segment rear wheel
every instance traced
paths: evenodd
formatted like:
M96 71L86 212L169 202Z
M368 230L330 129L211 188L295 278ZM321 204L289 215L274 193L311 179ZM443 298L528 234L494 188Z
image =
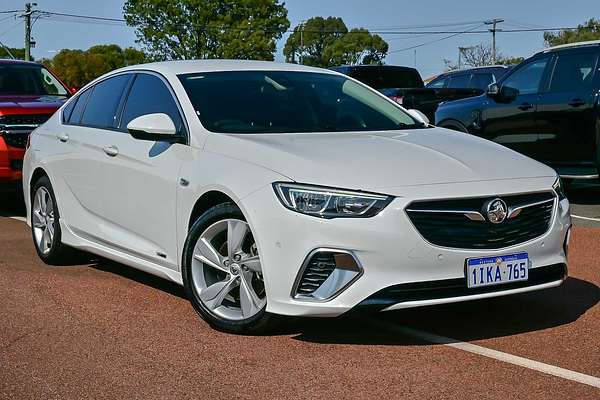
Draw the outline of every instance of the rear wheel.
M59 220L60 216L52 186L48 178L44 176L37 180L33 187L31 198L31 223L32 235L35 248L38 255L45 263L52 265L62 264L69 255L74 255L73 250L69 248L61 242L61 230Z
M185 290L190 301L197 313L213 327L220 330L235 333L259 333L265 331L274 322L274 316L266 312L267 300L260 258L252 232L241 211L233 204L227 203L213 207L203 214L194 224L189 233L184 250L183 275Z

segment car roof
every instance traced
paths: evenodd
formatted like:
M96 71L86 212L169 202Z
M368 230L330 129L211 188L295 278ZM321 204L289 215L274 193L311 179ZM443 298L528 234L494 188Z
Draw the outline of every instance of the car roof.
M441 74L437 77L452 75L454 74L467 73L473 71L484 71L489 70L504 69L508 69L509 67L510 66L502 65L488 65L490 66L485 66L466 68L464 69L448 71Z
M329 69L336 70L340 70L345 69L343 70L352 69L375 69L379 68L386 69L398 69L411 70L415 70L415 68L405 66L389 65L367 64L365 65L344 65L340 66L332 67Z
M41 66L41 64L37 63L38 62L19 60L17 59L0 59L0 64L4 64L23 65L34 65Z
M126 67L112 72L122 71L151 70L162 73L179 75L180 74L211 72L236 71L267 70L272 71L289 71L312 72L335 74L335 72L324 69L296 64L280 63L268 61L234 60L208 60L190 60L168 61L142 64Z
M554 46L549 48L547 48L537 53L538 54L551 52L557 50L573 48L578 47L591 46L600 45L600 40L594 40L590 41L578 42Z

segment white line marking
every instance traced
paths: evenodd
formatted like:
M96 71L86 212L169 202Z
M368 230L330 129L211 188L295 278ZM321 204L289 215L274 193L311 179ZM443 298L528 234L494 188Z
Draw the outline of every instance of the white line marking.
M26 222L26 218L25 217L17 216L10 216L9 218L23 222Z
M536 361L473 344L456 340L451 338L441 336L411 328L398 326L376 320L370 320L375 324L385 329L391 329L399 333L433 343L447 346L468 352L526 368L565 379L576 382L588 385L596 388L600 388L600 378L573 371L548 364Z
M600 222L600 218L584 217L585 216L572 215L574 214L570 215L574 218L585 220Z

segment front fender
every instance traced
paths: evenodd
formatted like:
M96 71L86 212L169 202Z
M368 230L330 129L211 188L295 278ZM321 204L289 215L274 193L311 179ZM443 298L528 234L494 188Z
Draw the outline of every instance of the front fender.
M177 240L181 247L179 253L178 265L182 264L182 251L188 232L188 223L195 204L206 192L215 191L223 193L232 199L241 210L254 233L252 214L245 209L244 198L276 181L288 181L287 177L260 166L242 161L223 155L193 148L192 152L196 153L189 158L189 162L183 163L179 176L190 183L186 186L179 185L177 196ZM257 246L260 250L260 237L255 235Z

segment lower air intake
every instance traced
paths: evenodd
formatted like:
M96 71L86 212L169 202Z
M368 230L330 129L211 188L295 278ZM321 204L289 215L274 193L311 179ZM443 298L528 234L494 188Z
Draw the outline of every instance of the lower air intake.
M361 275L362 269L353 254L349 251L333 249L317 249L310 253L303 264L293 289L292 296L298 299L307 299L324 301L333 298L347 287Z

